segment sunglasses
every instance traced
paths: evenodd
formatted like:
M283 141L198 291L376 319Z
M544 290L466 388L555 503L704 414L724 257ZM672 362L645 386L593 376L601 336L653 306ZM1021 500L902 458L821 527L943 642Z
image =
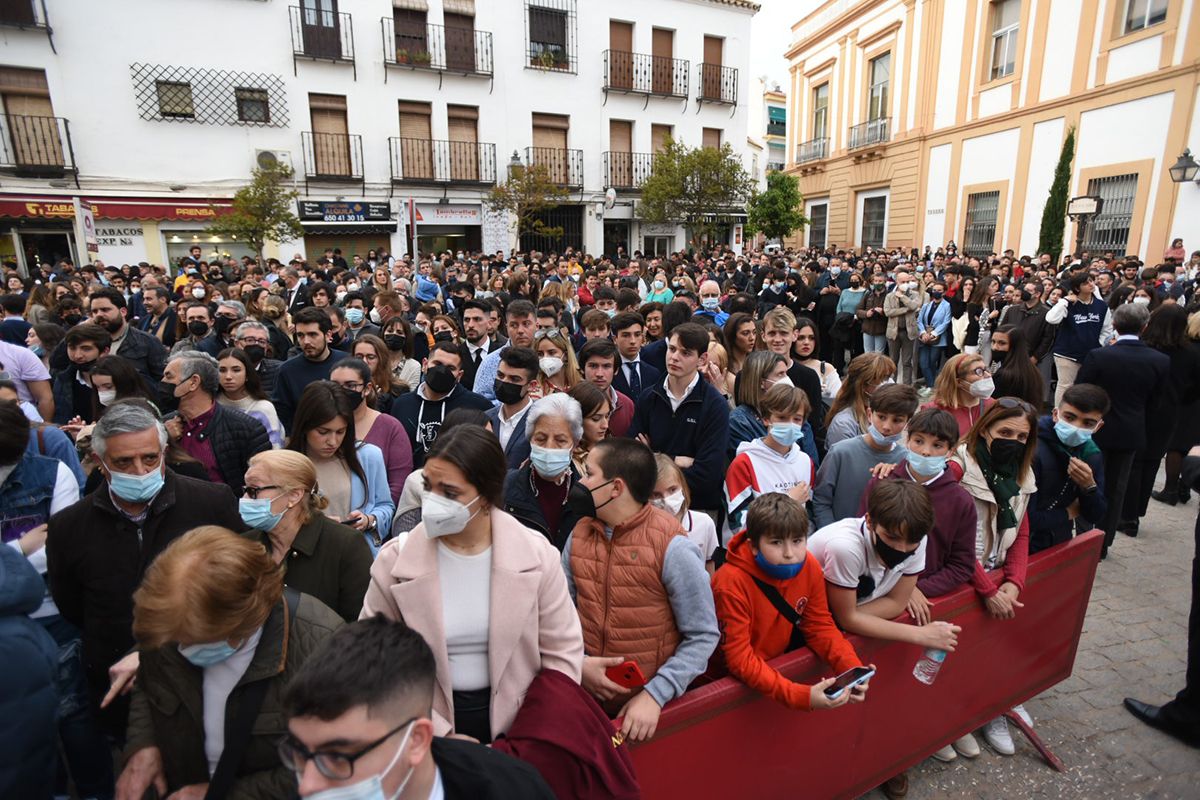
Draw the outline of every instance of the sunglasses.
M1009 409L1018 408L1030 415L1037 415L1032 405L1025 401L1014 397L1001 397L995 401L1002 408Z

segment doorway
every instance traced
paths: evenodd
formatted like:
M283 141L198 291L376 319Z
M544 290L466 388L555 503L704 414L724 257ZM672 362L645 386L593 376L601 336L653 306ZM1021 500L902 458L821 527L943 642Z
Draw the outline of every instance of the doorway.
M311 57L337 59L341 58L340 31L340 23L336 0L301 0L303 46L305 54Z
M630 253L629 244L629 221L611 221L605 220L604 225L604 231L603 254L615 258L619 248L623 248L626 253Z
M76 264L73 235L66 231L40 230L21 230L19 234L21 251L28 274L35 274L40 265L44 263L52 265L61 260L68 260Z

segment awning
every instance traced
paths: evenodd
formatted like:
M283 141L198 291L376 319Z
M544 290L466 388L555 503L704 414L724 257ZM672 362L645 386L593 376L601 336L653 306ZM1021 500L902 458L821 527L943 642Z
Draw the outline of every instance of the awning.
M130 198L101 198L85 199L97 219L136 219L140 220L209 221L231 212L232 204L228 198L215 199L205 198L156 198L134 197ZM73 196L0 195L0 217L73 220L74 216Z
M349 236L358 235L375 235L396 233L397 229L396 223L364 222L360 223L346 222L332 222L312 221L301 223L306 233L313 235Z

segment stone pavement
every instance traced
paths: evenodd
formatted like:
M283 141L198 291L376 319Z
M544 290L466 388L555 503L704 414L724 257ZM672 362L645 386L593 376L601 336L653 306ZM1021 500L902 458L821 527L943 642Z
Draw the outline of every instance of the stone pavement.
M1066 764L1067 772L1058 773L1044 763L1030 744L1011 726L1018 752L1012 757L999 756L976 734L983 752L976 760L959 759L948 764L929 759L909 772L911 800L1015 800L1029 798L1068 800L1200 798L1200 750L1190 748L1138 722L1121 705L1126 695L1159 705L1183 687L1191 569L1198 502L1195 494L1187 505L1169 507L1152 500L1137 540L1118 533L1113 549L1099 567L1072 677L1025 704L1043 741ZM864 797L879 800L884 794L876 789Z

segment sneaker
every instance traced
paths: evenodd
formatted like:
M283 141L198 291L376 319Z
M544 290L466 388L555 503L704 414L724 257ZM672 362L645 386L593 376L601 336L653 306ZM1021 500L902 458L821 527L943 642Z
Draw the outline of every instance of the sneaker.
M1034 726L1034 722L1030 714L1026 710L1022 704L1018 704L1010 710L1019 717L1031 728Z
M1015 755L1015 747L1006 721L1003 717L999 717L986 724L983 728L983 735L988 744L998 753L1007 756Z
M966 758L974 758L980 756L981 750L975 737L972 733L968 733L955 741L952 746L956 752Z
M958 754L952 745L947 745L934 753L932 757L942 762L953 762L958 756Z

